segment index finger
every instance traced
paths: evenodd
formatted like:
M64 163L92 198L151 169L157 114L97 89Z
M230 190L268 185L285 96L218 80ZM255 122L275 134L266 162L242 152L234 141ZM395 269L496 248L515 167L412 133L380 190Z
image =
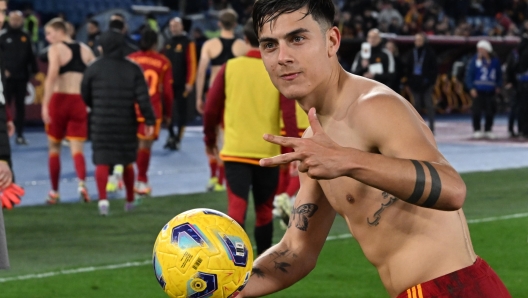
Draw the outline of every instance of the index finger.
M297 152L292 152L290 153L282 154L274 157L262 159L259 162L260 166L265 167L272 167L287 164L293 161L299 160L300 162L303 158L301 153Z
M284 137L280 136L276 136L269 134L265 134L263 137L265 141L275 144L285 147L296 149L294 148L298 147L298 146L302 139L298 138Z

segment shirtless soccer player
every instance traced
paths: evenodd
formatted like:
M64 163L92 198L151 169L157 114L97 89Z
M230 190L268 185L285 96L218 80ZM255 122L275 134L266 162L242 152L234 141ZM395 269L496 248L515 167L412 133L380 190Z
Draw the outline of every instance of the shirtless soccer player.
M341 67L336 56L341 38L338 29L332 26L334 7L332 0L256 0L253 13L263 61L274 85L288 98L296 99L308 114L311 126L301 140L268 135L264 138L270 142L294 148L296 152L261 160L261 166L273 166L300 160L301 184L290 220L290 226L280 243L270 249L256 260L251 278L239 297L262 296L288 287L308 274L315 266L319 254L337 213L344 217L351 231L369 261L375 266L390 297L494 297L510 297L506 288L486 262L478 257L473 250L465 217L461 208L466 196L465 183L439 152L432 133L411 105L387 87L377 82L347 73ZM354 289L341 289L352 297Z
M86 45L73 41L67 34L66 23L61 19L57 18L52 20L45 26L46 38L51 45L48 54L49 65L45 85L45 91L42 106L42 117L45 124L49 142L49 167L52 189L48 195L47 202L51 204L57 203L60 197L58 192L60 171L60 156L61 142L65 137L69 142L79 183L78 191L81 199L88 203L89 197L85 184L86 169L83 151L83 144L87 137L87 108L80 94L80 89L83 73L87 65L95 59L91 49Z

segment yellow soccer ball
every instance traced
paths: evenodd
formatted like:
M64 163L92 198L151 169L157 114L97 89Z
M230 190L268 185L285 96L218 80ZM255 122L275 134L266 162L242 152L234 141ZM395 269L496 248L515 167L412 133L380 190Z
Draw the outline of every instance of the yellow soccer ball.
M238 223L224 213L209 209L193 209L177 215L164 226L158 236L154 245L153 256L153 264L156 278L163 289L170 297L186 298L217 297L235 297L237 293L243 289L249 279L253 262L253 253L250 241L246 233Z

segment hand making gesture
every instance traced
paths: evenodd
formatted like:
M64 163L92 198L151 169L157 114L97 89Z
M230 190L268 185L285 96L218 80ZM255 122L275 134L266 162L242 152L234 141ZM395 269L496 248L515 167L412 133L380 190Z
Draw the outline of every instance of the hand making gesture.
M330 139L323 129L317 118L315 107L309 110L308 116L313 136L309 138L295 138L276 136L267 134L263 137L268 142L294 149L294 152L284 154L273 157L260 160L260 165L264 167L270 167L289 163L295 161L300 161L298 171L305 173L311 178L315 179L328 180L336 178L345 175L341 168L342 164L351 148L346 148L340 146Z

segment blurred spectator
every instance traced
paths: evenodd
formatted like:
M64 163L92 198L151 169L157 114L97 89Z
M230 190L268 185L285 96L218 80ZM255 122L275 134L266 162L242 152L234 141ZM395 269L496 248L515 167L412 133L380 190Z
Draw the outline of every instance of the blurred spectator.
M403 62L400 58L399 50L396 44L392 41L387 41L385 45L385 48L393 55L395 63L395 73L393 77L393 79L389 87L396 92L396 93L401 94L401 82L404 75L404 67Z
M426 38L425 34L421 33L415 35L414 48L407 59L407 64L406 75L408 79L408 84L412 94L413 102L414 106L419 113L422 113L422 109L425 107L427 114L430 129L434 133L435 129L434 125L435 117L435 108L432 96L438 73L438 67L435 53L426 43Z
M123 15L119 14L113 14L110 19L109 29L121 33L125 36L124 53L127 56L139 50L139 48L132 42L131 41L127 34L127 26L124 20L125 20Z
M23 135L25 118L25 99L27 91L27 85L30 77L38 72L38 68L32 46L30 35L22 30L24 20L22 12L18 11L12 11L9 15L8 25L6 29L2 30L0 34L0 46L3 52L4 70L6 81L4 92L8 105L10 105L14 97L15 101L16 113L15 124L17 137L16 144L21 145L28 145Z
M96 57L100 55L98 48L100 35L101 35L99 24L99 22L93 19L90 19L87 24L87 30L88 36L87 45L91 48L94 53Z
M399 29L403 25L403 20L402 16L398 10L394 9L394 8L391 2L387 0L383 0L381 5L381 9L379 13L378 20L379 24L384 22L388 24L392 24L393 23L393 19L396 19L395 24Z
M370 8L366 8L363 14L363 32L367 32L372 29L378 27L378 23L377 16L378 16L377 12L375 12Z
M524 138L528 137L528 96L521 96L528 94L528 33L524 33L519 47L519 60L516 66L515 71L518 86L517 87L517 91L519 95L518 109L519 135Z
M508 119L508 131L510 137L517 137L519 130L519 94L517 91L518 86L517 82L516 73L516 67L519 61L519 48L514 48L510 54L507 59L506 65L505 78L505 88L509 99L510 107L510 111ZM517 131L516 133L515 126L516 121L517 123Z
M502 84L502 76L501 63L493 54L493 50L489 41L485 40L480 40L477 45L477 53L467 65L466 76L465 83L473 99L473 138L478 139L483 138L494 139L495 135L492 132L493 123L496 106L495 97L500 91ZM485 121L484 134L481 130L481 118L483 110L485 114Z
M194 42L189 38L184 30L183 24L181 18L173 18L169 24L172 37L167 43L164 48L164 54L172 64L174 102L173 106L172 117L168 123L169 136L165 145L165 149L175 150L179 150L180 145L184 130L188 120L188 98L193 89L196 78L197 63L196 54L196 47ZM177 122L178 133L174 133L174 126Z
M31 4L26 4L24 11L24 18L25 16L24 25L24 31L28 32L31 36L31 40L34 44L38 43L39 39L39 20L34 13L33 8Z
M393 56L382 44L379 29L371 29L368 34L366 43L364 43L362 50L358 52L354 60L351 71L354 74L366 77L367 78L375 80L388 86L391 84L395 74L395 64Z
M159 32L159 26L157 21L154 15L155 14L150 13L146 15L146 23L150 28L151 29L156 32Z

